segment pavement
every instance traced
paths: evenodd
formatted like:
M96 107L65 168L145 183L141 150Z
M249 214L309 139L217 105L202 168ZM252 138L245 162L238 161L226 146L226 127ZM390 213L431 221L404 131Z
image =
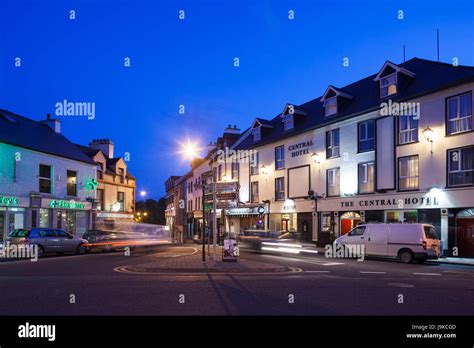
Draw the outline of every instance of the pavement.
M216 247L216 259L213 260L214 250L211 246L209 255L206 248L205 262L202 261L202 253L200 248L185 246L182 253L163 253L157 254L155 260L141 264L136 264L116 269L123 272L148 273L209 273L225 273L229 272L243 274L265 273L280 272L295 272L293 268L283 266L267 262L237 258L237 261L222 261L222 254L223 252L221 247Z

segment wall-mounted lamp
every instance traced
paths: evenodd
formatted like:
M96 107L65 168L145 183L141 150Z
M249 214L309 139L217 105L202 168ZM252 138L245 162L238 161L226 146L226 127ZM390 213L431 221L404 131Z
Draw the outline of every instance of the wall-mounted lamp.
M261 170L261 174L266 175L268 175L269 174L268 169L269 168L267 168L263 165L262 164Z
M431 143L431 154L433 154L433 146L434 136L434 132L428 125L422 132L426 140Z
M311 157L315 163L320 164L321 162L321 156L315 152L313 152L311 156Z

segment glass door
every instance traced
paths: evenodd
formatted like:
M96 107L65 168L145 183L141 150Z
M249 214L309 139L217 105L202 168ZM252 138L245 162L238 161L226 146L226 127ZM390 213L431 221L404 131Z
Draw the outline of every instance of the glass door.
M5 215L5 211L0 211L0 242L4 242L6 238L5 234L6 232Z

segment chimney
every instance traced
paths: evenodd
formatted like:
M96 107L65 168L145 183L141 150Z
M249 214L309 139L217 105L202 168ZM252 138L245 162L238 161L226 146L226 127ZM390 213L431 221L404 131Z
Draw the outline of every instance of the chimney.
M56 119L54 119L50 116L52 115L48 113L46 116L47 118L40 123L46 124L49 127L54 131L59 134L61 133L61 121Z
M113 142L109 139L94 139L89 143L89 147L102 151L107 158L112 159L114 156L114 146Z
M237 128L235 124L233 127L229 124L227 128L224 129L224 133L231 134L240 134L240 129Z
M212 151L216 148L216 144L211 141L207 146L207 149L208 153Z

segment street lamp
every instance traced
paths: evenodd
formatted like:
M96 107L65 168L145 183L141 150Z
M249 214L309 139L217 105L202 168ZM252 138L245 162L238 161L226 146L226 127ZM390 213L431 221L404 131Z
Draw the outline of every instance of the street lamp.
M181 144L181 153L186 159L191 160L192 160L197 157L199 151L198 147L195 142L188 141L187 143L183 144Z

